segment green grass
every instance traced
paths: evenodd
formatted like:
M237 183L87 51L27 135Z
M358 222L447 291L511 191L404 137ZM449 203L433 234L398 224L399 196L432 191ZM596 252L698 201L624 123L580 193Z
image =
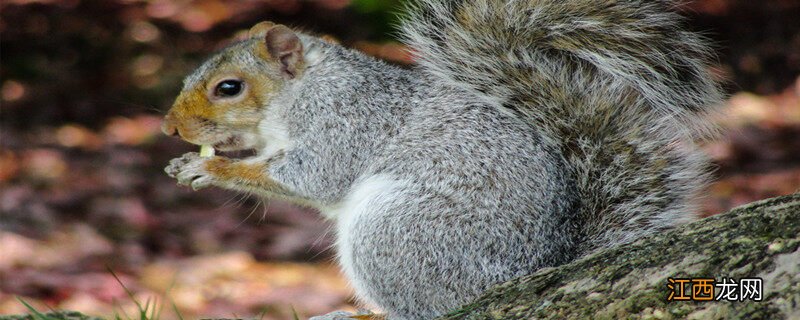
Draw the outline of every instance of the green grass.
M160 319L164 305L159 303L157 298L149 298L143 303L137 300L131 290L127 288L119 277L112 269L107 267L108 271L115 279L125 291L128 297L135 305L137 309L137 313L133 316L127 315L122 308L115 308L118 309L113 316L112 320L156 320ZM104 320L104 318L88 316L76 311L57 311L47 306L50 311L44 312L38 310L22 298L17 296L17 300L30 312L26 315L0 315L0 320ZM175 304L171 299L167 299L169 302L178 319L184 320L183 316ZM294 307L290 304L291 315L292 319L299 320L300 317ZM259 319L263 319L268 310L263 310ZM170 289L166 289L168 293L173 285L170 285ZM164 296L168 296L165 291ZM234 318L237 318L234 314Z
M142 320L156 320L160 318L162 307L159 307L157 298L148 298L143 306L137 299L136 299L131 291L123 284L121 280L111 268L107 267L108 270L124 290L128 296L134 303L138 310L138 317L135 319ZM125 320L134 320L126 314L125 314L123 309L119 309L125 316ZM182 318L173 302L173 307L181 320ZM114 315L116 320L122 320L118 313Z
M126 314L121 308L114 314L113 319L118 320L156 320L160 319L163 306L159 304L157 298L148 298L143 304L134 297L133 292L128 289L117 275L111 268L107 267L108 270L124 290L130 299L137 306L137 314L132 317ZM30 304L20 297L16 297L25 307L29 311L29 315L15 316L0 316L0 320L100 320L103 318L92 317L84 315L78 312L68 311L57 311L51 308L49 312L44 313L36 309ZM179 319L183 320L181 313L175 304L170 300L173 309Z

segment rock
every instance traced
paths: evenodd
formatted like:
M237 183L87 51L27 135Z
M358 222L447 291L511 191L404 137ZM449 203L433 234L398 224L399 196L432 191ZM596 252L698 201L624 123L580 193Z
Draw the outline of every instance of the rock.
M475 301L440 319L613 319L633 318L654 319L800 319L800 193L752 203L624 246L599 251L571 263L554 268L542 269L531 275L513 280L493 288ZM713 297L710 301L667 301L670 294L669 277L676 281L682 279L712 279ZM721 281L725 279L741 283L744 278L759 278L763 280L762 301L755 301L753 295L738 296L744 301L723 299ZM691 285L685 284L685 296L692 297Z

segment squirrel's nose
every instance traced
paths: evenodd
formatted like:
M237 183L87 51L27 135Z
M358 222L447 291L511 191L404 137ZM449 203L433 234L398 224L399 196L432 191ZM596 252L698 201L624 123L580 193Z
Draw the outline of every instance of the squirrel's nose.
M176 127L172 122L172 119L171 114L167 114L162 122L161 128L162 132L168 136L174 136L178 135L178 131Z

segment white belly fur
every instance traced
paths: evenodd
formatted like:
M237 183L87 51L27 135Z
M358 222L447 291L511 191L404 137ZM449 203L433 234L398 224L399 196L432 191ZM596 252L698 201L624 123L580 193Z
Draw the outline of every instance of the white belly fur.
M335 221L336 235L336 245L338 260L345 274L361 299L366 298L365 285L360 282L359 278L355 275L352 252L351 233L369 227L370 213L380 211L382 205L393 202L391 200L399 196L398 190L405 183L387 175L379 174L367 178L356 184L341 205L323 211L324 215ZM357 222L366 226L356 226Z

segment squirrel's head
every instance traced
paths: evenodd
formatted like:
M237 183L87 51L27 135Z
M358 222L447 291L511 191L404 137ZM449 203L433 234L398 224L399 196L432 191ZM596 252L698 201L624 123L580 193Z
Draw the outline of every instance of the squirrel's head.
M258 125L267 114L266 110L271 100L291 81L301 76L305 66L302 43L295 32L287 27L269 22L261 22L250 29L246 40L238 42L224 49L210 59L184 80L184 87L163 121L162 130L167 135L178 135L186 141L200 145L211 145L223 151L250 149L263 146L258 134Z

